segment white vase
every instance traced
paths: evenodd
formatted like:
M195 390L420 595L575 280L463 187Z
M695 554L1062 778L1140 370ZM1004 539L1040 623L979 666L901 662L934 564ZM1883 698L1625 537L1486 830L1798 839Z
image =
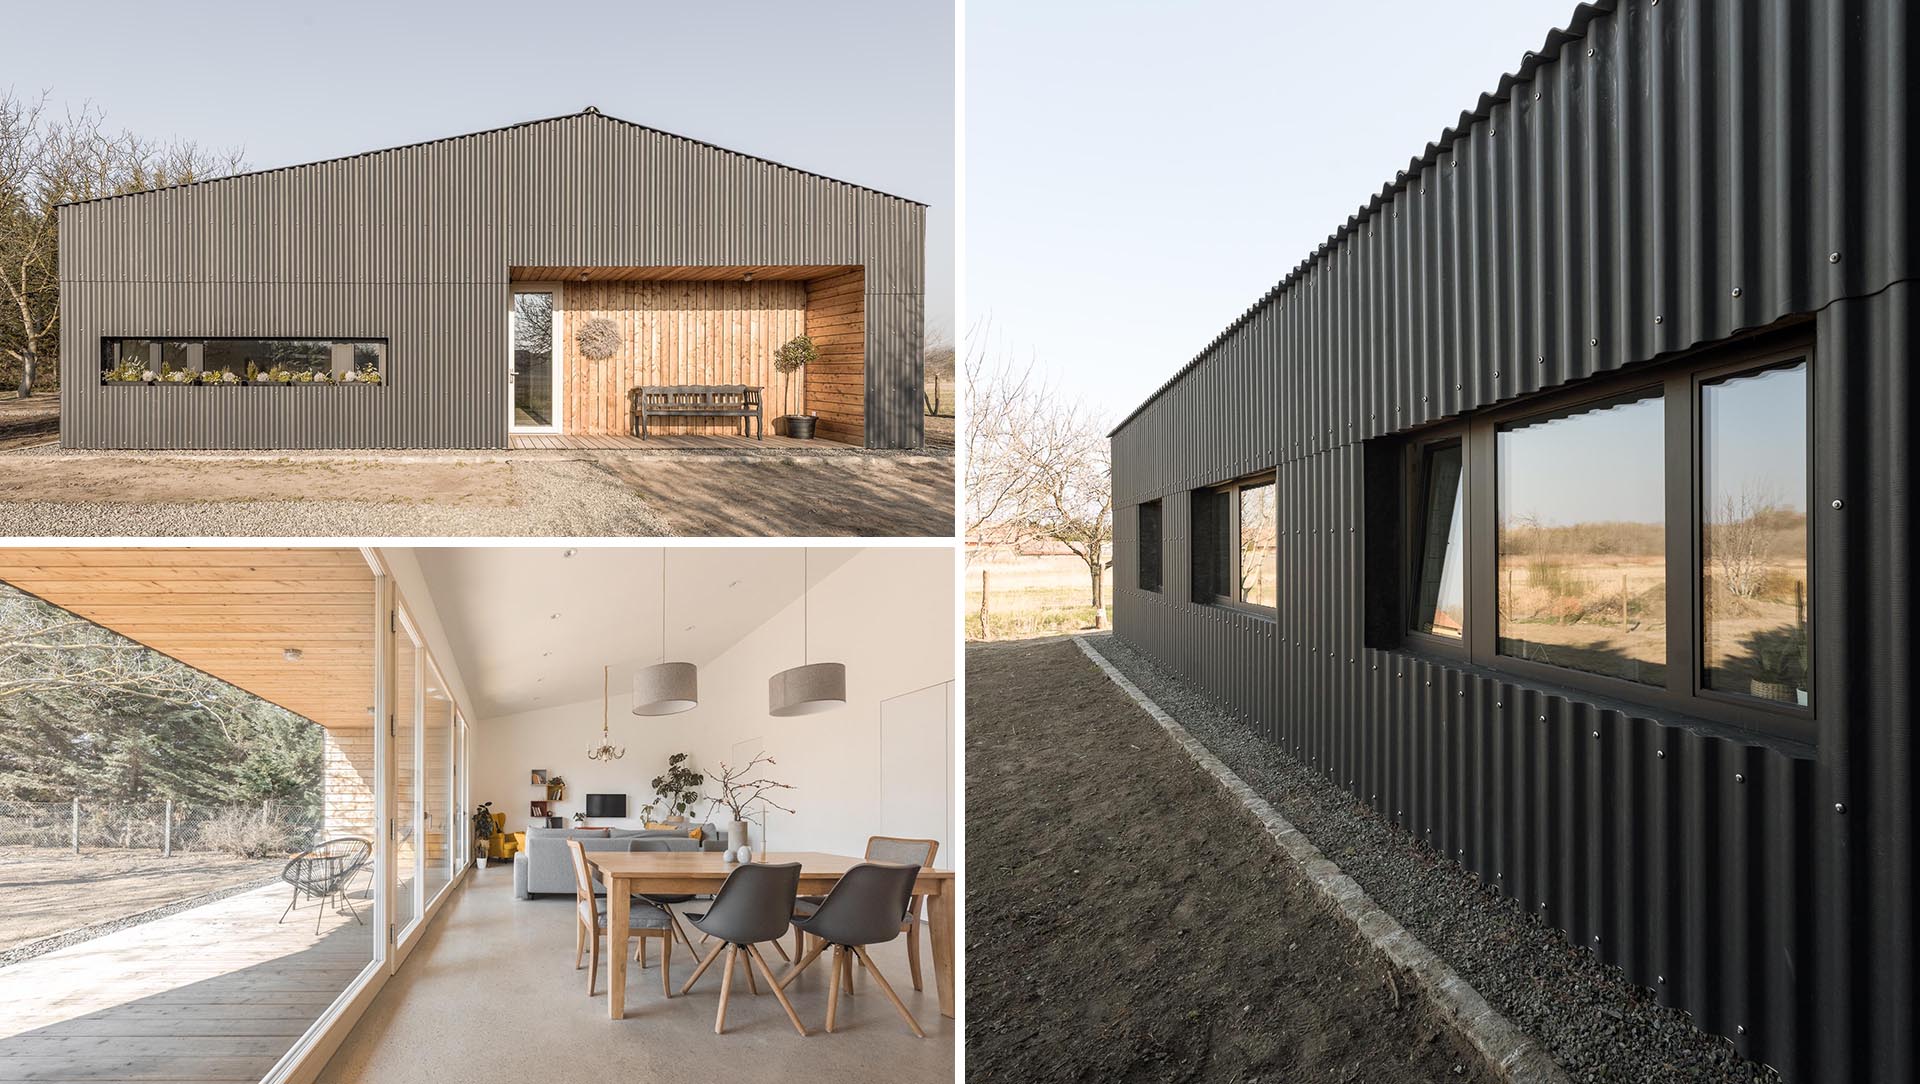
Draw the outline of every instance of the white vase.
M728 823L725 827L728 851L737 852L743 846L750 846L748 822L736 820Z

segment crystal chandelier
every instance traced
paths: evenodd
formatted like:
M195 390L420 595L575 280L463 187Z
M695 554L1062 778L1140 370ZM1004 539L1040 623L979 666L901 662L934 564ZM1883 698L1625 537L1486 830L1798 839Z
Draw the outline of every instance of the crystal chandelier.
M610 741L608 726L608 714L610 666L603 666L603 728L602 741L598 747L590 749L587 754L590 760L601 761L609 761L621 759L625 752L624 747L615 747Z

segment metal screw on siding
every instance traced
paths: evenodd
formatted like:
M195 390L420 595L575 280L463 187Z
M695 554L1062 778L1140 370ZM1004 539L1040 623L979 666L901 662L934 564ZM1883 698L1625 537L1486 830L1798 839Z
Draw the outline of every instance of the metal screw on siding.
M1736 1025L1736 1034L1744 1035L1746 1031L1744 1025Z
M1664 985L1668 982L1664 975L1657 975L1656 978L1657 984Z
M1666 751L1663 749L1661 750L1656 750L1656 757L1659 759L1665 759L1666 755Z
M1742 784L1746 781L1743 773L1736 773L1735 778L1735 782L1738 784Z
M1653 322L1657 325L1662 324L1664 319L1662 315L1656 315Z
M1734 298L1738 298L1742 296L1742 291L1740 287L1734 287L1731 291L1731 296Z
M1548 909L1548 903L1545 901L1541 901L1539 905L1540 909L1544 911Z
M1504 706L1504 701L1496 701L1496 708L1500 708Z
M1547 722L1547 718L1544 714L1539 717L1539 721L1543 723Z
M1836 510L1839 510L1843 508L1843 501L1840 499L1834 499L1831 503L1831 507Z
M1596 730L1592 732L1592 737L1597 741L1600 737L1600 731Z
M1837 251L1830 253L1828 259L1830 264L1836 264L1841 261L1841 253Z
M1465 697L1465 690L1463 689L1456 692L1459 697Z
M1595 55L1595 51L1593 47L1589 47L1586 51L1586 56L1591 57Z
M1600 944L1602 940L1601 937L1602 936L1595 934L1592 939L1595 944Z
M1846 811L1846 807L1844 803L1837 803L1834 804L1834 809L1837 814L1844 814Z
M1590 347L1597 347L1598 343L1597 338L1590 338Z

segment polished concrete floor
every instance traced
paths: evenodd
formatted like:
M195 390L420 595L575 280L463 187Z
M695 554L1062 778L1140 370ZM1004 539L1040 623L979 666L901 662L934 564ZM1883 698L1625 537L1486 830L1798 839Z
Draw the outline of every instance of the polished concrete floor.
M955 1022L940 1015L929 950L921 945L925 991L912 991L903 938L871 950L883 973L928 1034L916 1039L870 978L858 977L853 997L843 996L834 1034L824 1032L828 968L818 962L787 989L811 1036L799 1037L772 996L751 994L737 977L724 1036L713 1033L720 978L717 964L686 997L661 998L656 944L649 949L649 968L628 967L626 1020L609 1020L604 966L595 996L586 994L585 970L575 971L571 897L513 900L510 867L477 870L437 918L420 945L377 997L320 1075L321 1082L458 1079L465 1083L597 1080L683 1084L690 1079L726 1080L729 1084L800 1079L886 1082L953 1079ZM682 946L672 959L675 992L697 964ZM780 959L762 946L777 971Z

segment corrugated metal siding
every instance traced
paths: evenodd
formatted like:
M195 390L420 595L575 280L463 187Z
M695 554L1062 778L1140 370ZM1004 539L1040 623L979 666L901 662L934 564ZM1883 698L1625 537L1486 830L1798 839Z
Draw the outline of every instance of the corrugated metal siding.
M303 448L506 447L506 314L509 266L819 264L862 265L869 283L867 348L868 444L878 447L919 447L924 208L918 204L596 114L582 114L434 142L145 194L62 207L62 443L81 448ZM387 386L283 389L102 387L99 378L100 338L114 335L377 336L391 340Z
M1806 3L1667 0L1586 7L1542 51L1115 431L1116 633L1181 671L1261 732L1672 1003L1796 1081L1915 1079L1912 557L1914 226L1906 192L1915 150L1903 60L1914 47L1912 17L1896 0ZM1365 643L1362 442L1795 317L1811 317L1816 337L1816 667L1848 678L1823 703L1814 747L1667 718ZM1278 619L1252 617L1189 600L1189 488L1278 467L1282 546ZM1133 505L1163 499L1165 591L1136 589Z

